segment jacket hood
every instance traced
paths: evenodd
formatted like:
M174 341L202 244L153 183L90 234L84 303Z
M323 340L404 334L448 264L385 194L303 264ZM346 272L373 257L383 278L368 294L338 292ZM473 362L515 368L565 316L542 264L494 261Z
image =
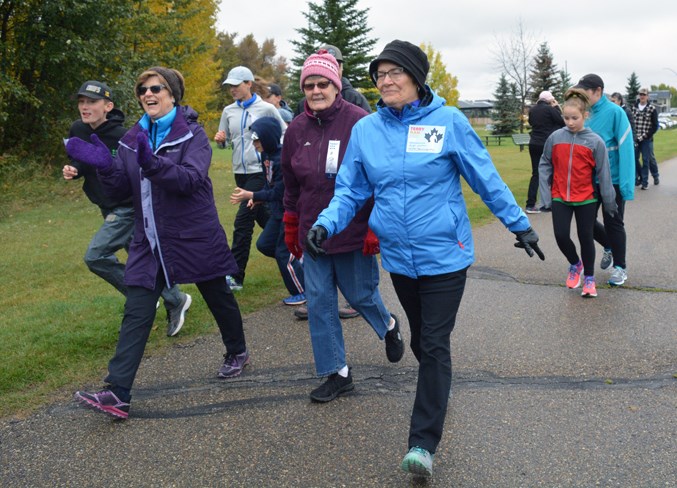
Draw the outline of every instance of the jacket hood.
M280 141L282 134L282 130L279 121L273 117L263 117L256 120L250 127L250 131L256 133L263 147L264 151L268 154L274 154L279 151L280 145Z
M120 110L116 108L113 108L108 114L106 119L110 122L116 122L120 124L124 124L125 117L124 113Z

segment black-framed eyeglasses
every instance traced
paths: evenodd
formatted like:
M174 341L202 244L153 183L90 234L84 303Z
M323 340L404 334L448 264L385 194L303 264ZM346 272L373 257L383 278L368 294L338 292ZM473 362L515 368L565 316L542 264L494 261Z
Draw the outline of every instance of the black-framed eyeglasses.
M166 88L166 85L162 84L158 84L160 85L145 86L141 86L137 87L137 96L143 96L150 89L151 93L156 94L161 93L162 89Z
M639 96L648 96L648 94L646 93L639 93Z
M313 91L316 86L321 90L327 89L331 83L331 81L319 81L321 82L313 83L307 83L303 84L303 87L304 91Z
M387 71L376 71L374 74L374 81L378 82L379 81L383 81L387 75L393 81L398 80L404 73L404 67L397 67L391 69Z

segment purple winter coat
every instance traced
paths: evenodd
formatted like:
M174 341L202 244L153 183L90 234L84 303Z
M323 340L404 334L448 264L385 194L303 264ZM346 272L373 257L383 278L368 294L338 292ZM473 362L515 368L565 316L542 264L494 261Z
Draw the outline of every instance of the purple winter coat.
M212 153L210 142L204 130L197 122L198 114L188 106L179 106L170 131L156 151L157 163L150 171L142 171L136 161L136 136L142 127L137 123L122 138L113 166L105 172L98 172L106 194L120 198L132 195L135 212L135 225L133 238L129 249L125 275L125 284L129 286L139 286L150 289L154 288L160 264L158 253L154 254L144 231L144 221L141 203L140 184L141 178L148 178L151 182L153 208L159 243L159 253L164 263L169 284L202 282L236 272L238 268L228 246L226 235L219 221L214 199L211 181L208 174Z
M294 118L287 128L282 149L281 162L285 191L283 200L285 211L298 214L299 222L299 242L305 250L305 238L310 228L315 222L320 212L326 208L334 195L335 178L328 178L325 174L325 168L329 141L340 140L339 155L339 168L347 147L352 128L357 121L368 114L363 109L344 100L339 94L330 108L314 114L304 101L305 112ZM368 220L374 202L370 199L356 215L350 225L340 233L324 242L322 246L329 254L351 252L362 248L368 228Z

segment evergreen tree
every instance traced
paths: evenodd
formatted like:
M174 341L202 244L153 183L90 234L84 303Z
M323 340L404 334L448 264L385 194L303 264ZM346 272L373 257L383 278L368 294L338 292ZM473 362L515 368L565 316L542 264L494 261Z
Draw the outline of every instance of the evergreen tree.
M534 59L530 72L531 101L537 102L540 93L546 90L554 92L558 86L558 72L553 60L553 56L548 46L547 42L543 42L540 46Z
M349 79L354 87L367 89L373 86L368 75L368 65L372 58L370 52L378 39L368 36L372 29L367 26L367 16L369 9L357 9L358 0L323 0L317 3L308 2L308 12L302 13L307 21L307 27L294 29L300 34L299 40L290 40L298 56L292 58L292 86L298 86L302 65L307 57L318 50L323 44L330 44L339 48L345 61L343 65L343 76Z
M639 90L641 87L639 80L635 72L633 71L628 79L628 84L626 87L626 104L629 106L635 103L638 95Z
M520 106L519 91L515 83L509 83L505 74L506 73L502 73L495 93L494 94L495 101L492 113L492 118L494 127L492 134L511 134L517 131L520 126Z
M572 86L572 82L569 73L564 69L559 71L558 78L556 85L552 91L554 97L561 103L564 99L564 95L568 89Z

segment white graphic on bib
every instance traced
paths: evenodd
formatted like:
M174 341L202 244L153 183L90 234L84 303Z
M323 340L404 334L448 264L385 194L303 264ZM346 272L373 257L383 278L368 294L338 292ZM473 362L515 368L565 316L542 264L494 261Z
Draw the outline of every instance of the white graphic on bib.
M437 153L441 152L443 145L446 128L445 126L432 126L410 125L409 129L407 141L406 151L413 153Z
M326 159L325 173L327 176L332 175L336 175L338 170L339 158L340 140L330 140L328 144L327 158Z

